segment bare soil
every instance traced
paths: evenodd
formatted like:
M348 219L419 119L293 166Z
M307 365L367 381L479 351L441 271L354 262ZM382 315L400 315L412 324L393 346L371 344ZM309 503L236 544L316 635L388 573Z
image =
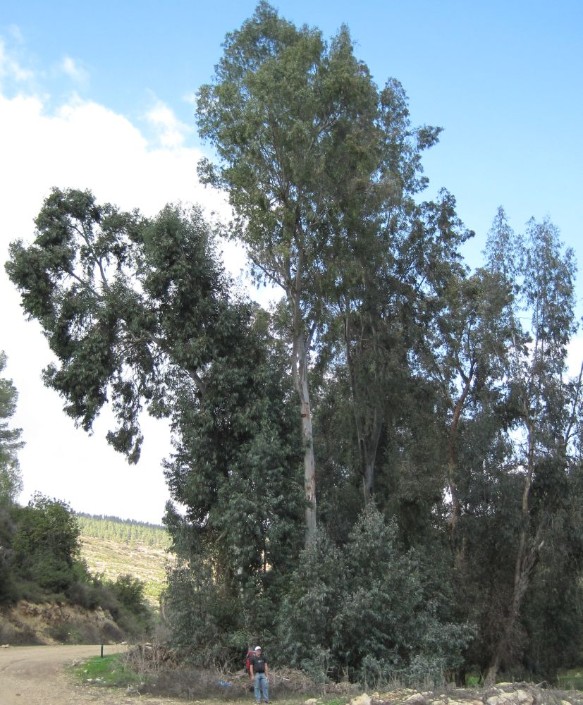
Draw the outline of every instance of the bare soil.
M49 646L29 646L0 648L0 705L81 705L87 703L93 703L99 705L138 705L175 705L185 705L180 701L128 694L122 690L76 684L67 671L66 666L101 654L100 645L51 645ZM124 650L124 646L105 645L103 650L106 655Z

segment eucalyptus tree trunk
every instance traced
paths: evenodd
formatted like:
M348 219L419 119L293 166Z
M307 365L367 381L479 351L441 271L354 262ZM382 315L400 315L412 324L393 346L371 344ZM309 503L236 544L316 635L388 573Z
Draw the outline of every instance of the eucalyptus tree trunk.
M448 483L452 504L452 508L450 520L450 537L452 545L455 547L456 541L456 536L458 524L461 517L461 503L459 497L456 478L458 471L458 457L457 453L458 435L461 417L469 393L473 382L475 369L475 360L472 360L467 374L462 375L463 381L463 386L462 391L454 406L453 415L449 430L448 445ZM456 560L461 560L461 556L456 552Z
M512 596L502 628L501 635L496 645L491 662L485 680L485 685L490 686L494 684L504 656L511 646L515 629L520 616L523 600L530 583L532 574L538 561L539 553L542 543L541 539L542 525L539 525L535 536L529 539L530 517L530 494L532 485L534 469L534 449L533 432L531 428L529 442L528 465L524 480L521 505L521 528L519 534L517 552L515 562Z
M364 504L368 505L372 499L374 493L375 471L378 447L384 422L384 416L382 408L374 404L372 409L366 407L366 401L359 396L353 357L347 340L346 345L346 352L350 374L353 412L358 441L359 452L363 478L363 486ZM375 379L374 382L380 384L380 381Z
M344 308L344 345L349 375L353 414L358 443L363 485L363 497L365 506L370 503L374 495L375 473L378 449L385 420L385 411L386 397L384 393L387 382L387 369L383 357L383 346L379 342L374 326L365 326L362 318L360 318L360 326L352 327L350 312ZM364 355L364 342L367 338L373 351L375 363L372 374L367 368L367 362Z
M368 437L362 436L359 430L359 442L363 464L364 472L363 487L365 506L373 499L376 460L379 442L383 425L383 420L380 413L375 410L372 421L372 429Z
M308 379L308 359L307 346L303 333L297 333L294 339L293 354L293 375L295 387L299 397L302 439L304 446L304 484L306 504L305 514L306 524L306 545L315 540L317 525L316 478L315 473L316 469L313 440L312 416L310 404L310 397Z

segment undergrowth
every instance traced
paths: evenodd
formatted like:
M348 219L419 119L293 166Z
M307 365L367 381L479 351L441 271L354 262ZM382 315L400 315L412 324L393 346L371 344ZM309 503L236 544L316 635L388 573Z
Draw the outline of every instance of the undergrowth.
M101 657L97 656L72 667L72 673L80 682L97 686L114 687L145 686L144 674L137 673L128 663L124 654L114 654Z
M71 668L74 677L82 683L99 687L127 688L135 693L200 700L242 703L253 703L253 695L248 678L244 672L230 674L173 663L167 657L167 652L148 645L147 649L135 647L128 652L92 658ZM303 674L286 669L270 678L271 699L282 705L298 705L310 698L317 699L319 705L344 705L362 691L357 685L339 684L329 684L327 688L310 680ZM583 689L583 673L580 668L561 673L557 686L566 691Z
M178 666L167 659L165 650L148 645L135 647L126 653L93 658L72 667L72 673L79 682L92 686L125 688L139 694L150 694L163 697L174 697L210 701L253 703L253 694L248 677L244 671L229 674L182 664ZM357 692L352 688L344 693L334 692L324 692L321 685L312 682L299 672L295 676L288 670L270 678L271 698L281 705L298 705L310 697L317 698L319 705L345 705Z

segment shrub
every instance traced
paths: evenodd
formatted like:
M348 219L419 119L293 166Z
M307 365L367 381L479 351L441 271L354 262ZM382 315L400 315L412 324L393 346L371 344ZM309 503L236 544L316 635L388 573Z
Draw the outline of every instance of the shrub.
M104 592L102 588L96 585L82 582L76 582L69 587L66 594L67 597L72 603L89 610L93 610L100 606L105 608L104 601Z
M144 592L145 586L142 581L128 574L118 576L114 582L110 583L110 588L121 604L125 606L129 611L137 615L142 615L147 613L148 609L144 597Z
M321 679L322 668L325 679L334 638L334 622L342 601L345 597L344 586L345 580L343 559L341 554L324 534L320 533L315 541L302 552L297 570L292 575L278 615L278 633L282 660L292 667L304 669L314 677Z
M202 667L224 667L229 664L240 662L243 644L233 645L231 635L242 634L244 608L240 601L214 580L211 567L202 560L194 567L183 567L172 570L169 575L169 585L165 595L163 612L172 633L172 642L188 655L195 657L197 664Z
M0 621L0 643L14 645L35 645L41 643L30 625L22 624L13 624L8 622Z
M76 566L80 553L79 530L74 514L66 503L36 494L27 507L16 510L16 527L11 545L14 551L14 567L20 577L32 580L45 590L57 592L67 589L78 577Z
M375 687L396 678L412 682L417 678L441 683L445 669L453 669L461 664L461 654L474 633L467 625L450 623L446 615L450 612L445 590L437 600L428 590L423 578L423 566L413 551L404 552L399 545L396 525L387 522L379 511L371 506L365 510L350 535L348 543L341 552L323 535L303 552L299 567L292 576L278 618L282 657L291 665L303 668L315 679L348 675L350 679Z

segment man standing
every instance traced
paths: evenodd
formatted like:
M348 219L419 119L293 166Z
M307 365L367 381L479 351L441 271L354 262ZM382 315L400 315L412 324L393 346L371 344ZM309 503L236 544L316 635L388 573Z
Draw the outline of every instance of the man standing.
M268 688L268 666L267 661L262 654L262 650L260 646L256 646L254 655L250 661L250 677L254 684L254 688L255 700L258 705L260 702L269 703Z

